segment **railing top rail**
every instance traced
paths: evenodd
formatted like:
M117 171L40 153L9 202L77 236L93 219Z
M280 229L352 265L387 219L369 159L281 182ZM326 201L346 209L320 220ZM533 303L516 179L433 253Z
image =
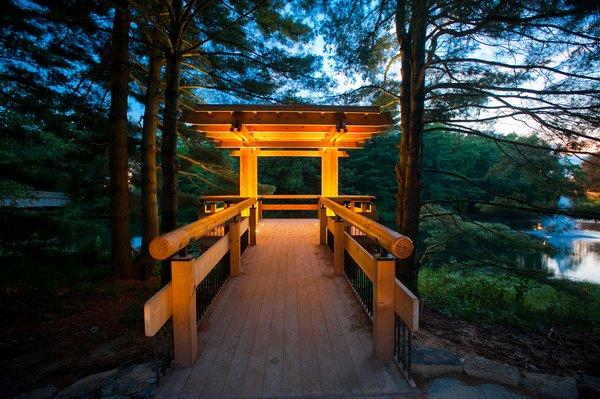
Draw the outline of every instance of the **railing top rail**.
M269 195L263 195L259 196L260 198L265 199L317 199L321 196L317 194L311 195L313 194L273 194Z
M262 195L258 195L257 198L270 200L271 199L317 199L322 196L318 194L266 194ZM244 200L248 197L243 197L235 195L209 195L207 196L201 196L198 198L202 201L211 202L221 202L225 201L230 202L239 202ZM374 201L376 197L368 195L340 195L333 197L327 197L335 201L358 201L356 202L365 201Z
M257 197L250 197L227 208L220 212L216 213L184 226L156 238L150 243L149 250L152 257L158 260L163 260L171 256L187 246L190 242L203 236L217 227L228 221L242 211L254 205L257 201Z
M337 195L339 196L328 197L326 197L330 199L337 202L338 201L355 201L359 202L364 201L374 201L376 197L375 196L365 195Z
M200 200L203 201L213 201L217 202L226 201L239 202L244 200L248 198L249 197L244 197L236 195L210 195L208 196L200 196Z
M412 241L407 237L376 222L341 205L330 198L326 197L320 197L320 203L366 234L369 237L374 240L393 255L399 258L406 258L410 256L414 248Z

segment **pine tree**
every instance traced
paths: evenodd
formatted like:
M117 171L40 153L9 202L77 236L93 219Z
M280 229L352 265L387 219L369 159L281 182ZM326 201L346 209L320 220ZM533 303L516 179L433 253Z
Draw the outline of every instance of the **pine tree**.
M128 87L130 70L129 65L129 39L130 17L129 5L125 3L122 8L116 6L113 23L113 30L111 36L111 80L110 84L111 94L111 102L109 114L109 143L111 231L111 243L112 265L115 275L124 278L138 278L140 274L132 259L129 230L129 198L127 136Z
M396 170L398 186L397 205L397 229L417 243L422 202L422 169L423 135L440 130L483 137L518 149L529 144L498 137L490 133L490 124L513 119L545 139L551 146L545 147L555 153L587 155L591 148L597 147L599 138L594 128L598 123L598 56L595 50L600 42L597 32L600 21L598 5L584 2L558 1L542 1L534 3L523 1L468 1L382 0L377 2L357 1L350 8L344 2L331 2L324 6L324 34L335 49L341 67L361 75L365 82L362 88L353 92L351 98L370 99L399 110L402 136L398 146L400 158ZM399 262L396 273L416 293L419 266L415 253L411 258Z

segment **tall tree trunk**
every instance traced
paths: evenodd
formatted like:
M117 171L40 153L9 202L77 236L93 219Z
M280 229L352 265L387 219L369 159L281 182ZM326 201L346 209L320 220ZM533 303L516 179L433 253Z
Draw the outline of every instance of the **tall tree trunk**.
M148 68L148 72L144 102L144 111L142 135L142 159L141 178L142 212L143 234L142 253L140 264L144 277L148 277L151 273L155 263L148 250L150 241L159 235L159 224L157 190L156 152L156 135L158 123L158 112L160 100L161 74L161 67L163 63L162 51L159 47L159 33L155 29L153 37Z
M162 198L162 229L164 233L177 228L178 199L177 162L176 163L177 133L179 99L181 56L180 52L181 4L181 0L173 0L171 6L173 16L171 21L170 32L171 47L166 53L166 73L165 104L163 120L163 131L161 149L161 166L163 179ZM170 261L163 261L161 271L161 281L165 285L171 278Z
M400 103L402 136L399 146L400 160L396 172L398 186L397 201L397 223L399 232L407 236L417 245L420 220L421 197L422 187L421 165L422 151L422 135L424 127L425 45L426 38L427 12L427 5L425 0L414 0L410 2L411 18L409 31L405 32L407 10L408 6L404 0L398 0L396 19L399 43L402 56L401 87L401 99ZM419 266L415 251L409 258L399 261L397 267L397 276L411 291L418 295L418 282Z
M127 3L121 8L116 7L111 38L112 42L111 75L110 89L111 93L111 101L109 119L109 134L110 138L109 147L110 196L111 218L111 243L112 265L113 271L116 276L122 278L139 278L139 273L132 259L129 230L129 197L128 174L127 131L127 120L129 68L129 42L128 37L130 25L129 10Z

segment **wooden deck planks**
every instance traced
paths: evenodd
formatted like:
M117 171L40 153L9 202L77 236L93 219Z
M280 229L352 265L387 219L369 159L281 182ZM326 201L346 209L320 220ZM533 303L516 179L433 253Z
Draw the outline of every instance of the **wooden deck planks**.
M294 251L287 251L284 257L286 265L286 280L284 334L283 380L283 385L282 390L283 396L298 395L301 387L300 370L300 336L299 329L298 290L300 271L293 264L295 257Z
M270 220L260 221L256 247L249 247L243 258L244 272L240 277L230 279L199 327L199 359L193 367L178 370L166 378L156 396L187 398L226 397L288 397L345 396L402 393L408 391L408 387L394 367L377 363L372 356L372 341L366 317L344 277L333 277L332 258L326 247L319 246L318 220Z

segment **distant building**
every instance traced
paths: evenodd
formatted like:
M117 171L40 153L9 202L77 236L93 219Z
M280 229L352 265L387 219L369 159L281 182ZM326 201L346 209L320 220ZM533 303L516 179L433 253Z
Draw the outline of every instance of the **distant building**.
M0 199L0 206L5 206L3 207L11 206L19 208L50 208L63 207L69 203L69 199L67 195L60 192L38 191L31 191L26 198L8 198Z

